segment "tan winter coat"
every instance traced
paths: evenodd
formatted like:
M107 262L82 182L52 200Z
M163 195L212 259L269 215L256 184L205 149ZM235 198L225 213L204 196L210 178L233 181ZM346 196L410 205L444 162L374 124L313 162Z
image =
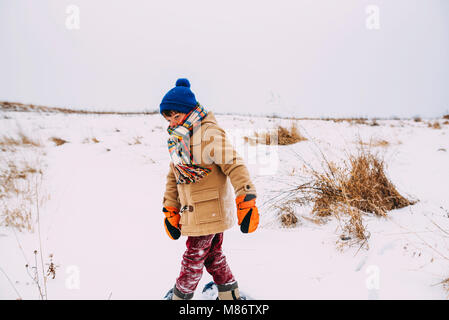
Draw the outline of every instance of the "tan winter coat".
M176 184L176 179L173 170L173 163L171 162L166 184L166 189L163 200L163 206L170 206L179 208L182 212L180 222L182 235L191 236L198 236L218 233L230 228L234 224L236 208L235 197L249 193L256 194L255 186L251 182L248 170L243 160L234 149L226 137L225 131L219 127L213 113L209 111L207 116L202 120L201 125L194 131L190 140L190 147L195 162L212 170L207 176L197 182L189 184ZM229 188L228 179L231 183L233 188Z

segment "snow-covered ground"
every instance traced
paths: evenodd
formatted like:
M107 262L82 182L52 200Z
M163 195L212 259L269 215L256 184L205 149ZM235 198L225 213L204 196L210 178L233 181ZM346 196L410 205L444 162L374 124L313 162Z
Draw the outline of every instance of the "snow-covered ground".
M280 124L288 126L293 120L251 116L217 115L217 119L246 160L259 194L258 204L261 215L261 225L254 234L243 235L236 226L225 233L224 249L231 268L242 289L257 299L446 299L449 293L439 283L449 277L449 125L442 125L441 129L428 128L427 123L410 120L378 120L379 126L316 120L295 120L300 132L310 140L287 146L250 146L243 141L243 135ZM41 147L23 146L0 149L2 161L26 161L40 168L43 174L38 189L40 224L35 223L34 233L16 231L10 227L0 226L0 299L39 299L39 292L24 266L36 266L34 250L38 250L37 264L41 269L41 246L44 264L50 263L50 253L56 266L56 278L47 280L48 299L161 299L178 276L185 240L172 241L165 235L161 205L169 159L166 144L166 123L160 115L81 115L4 112L0 114L0 137L15 136L21 132L41 142ZM303 218L310 215L310 208L298 208L299 224L294 228L282 228L278 220L278 212L264 204L283 183L295 181L297 175L303 173L303 163L298 156L317 167L321 164L319 149L330 159L337 161L347 153L356 150L358 138L366 141L387 140L390 145L373 147L383 154L388 166L388 175L403 195L420 201L415 205L390 212L387 219L368 215L363 219L371 235L368 250L358 246L339 248L337 243L341 234L338 222L333 220L324 225L318 225ZM201 299L201 288L212 279L205 271L194 298ZM52 136L69 141L59 147L51 141ZM35 221L37 208L32 208Z

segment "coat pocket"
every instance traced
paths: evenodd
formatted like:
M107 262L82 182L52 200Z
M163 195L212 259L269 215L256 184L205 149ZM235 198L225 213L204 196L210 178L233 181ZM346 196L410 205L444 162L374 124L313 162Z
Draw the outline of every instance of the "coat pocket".
M197 225L198 224L214 222L222 220L222 214L218 189L207 189L205 190L197 191L191 194L192 201L194 202L194 214Z

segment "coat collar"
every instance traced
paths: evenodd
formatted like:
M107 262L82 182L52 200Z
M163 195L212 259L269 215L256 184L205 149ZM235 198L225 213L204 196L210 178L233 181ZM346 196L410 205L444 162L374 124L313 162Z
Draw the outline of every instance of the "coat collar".
M193 129L193 133L191 139L190 144L195 145L199 145L202 141L202 137L205 131L204 130L206 124L213 124L218 125L217 121L213 112L212 111L208 111L208 113L206 117L202 119L201 124L201 125Z
M217 121L213 112L212 111L208 111L207 115L201 122L202 126L203 125L207 123L217 124Z

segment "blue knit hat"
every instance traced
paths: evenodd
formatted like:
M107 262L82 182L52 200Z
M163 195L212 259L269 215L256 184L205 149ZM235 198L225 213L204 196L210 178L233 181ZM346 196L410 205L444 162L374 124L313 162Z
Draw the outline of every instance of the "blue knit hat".
M174 110L183 113L189 113L192 109L196 107L197 103L194 93L190 89L190 83L188 79L184 78L179 78L176 82L176 86L167 92L165 96L164 96L160 105L160 113L165 110Z

